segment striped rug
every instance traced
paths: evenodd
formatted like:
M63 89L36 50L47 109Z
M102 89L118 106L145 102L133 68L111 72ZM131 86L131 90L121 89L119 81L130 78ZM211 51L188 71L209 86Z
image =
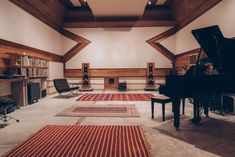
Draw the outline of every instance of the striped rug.
M20 157L24 156L33 157L56 157L96 157L94 156L103 157L149 157L150 155L147 143L145 139L144 134L140 126L111 126L77 125L49 125L42 129L30 138L7 154L6 157Z
M155 96L152 94L85 94L83 95L76 100L79 101L151 101L151 97Z
M87 106L81 105L75 105L71 107L67 108L61 112L56 115L56 116L73 117L140 117L140 116L137 109L134 104L107 104L105 105L91 105Z

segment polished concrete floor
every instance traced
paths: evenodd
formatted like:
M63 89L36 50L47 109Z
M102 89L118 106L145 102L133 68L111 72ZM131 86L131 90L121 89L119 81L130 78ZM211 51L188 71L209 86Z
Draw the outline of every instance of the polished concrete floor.
M80 102L76 101L78 96L69 98L63 97L50 96L41 100L37 103L22 108L10 114L12 116L21 119L19 123L12 120L8 122L6 127L0 129L0 156L12 149L14 147L21 143L44 126L50 124L57 124L68 125L78 123L82 125L141 125L145 132L146 137L150 146L152 156L161 157L209 157L221 156L228 157L235 157L235 115L228 115L222 116L214 113L210 113L210 118L203 117L202 122L198 125L194 125L189 121L192 116L192 105L186 102L186 114L181 117L181 126L180 130L176 131L173 126L173 116L171 106L171 104L166 105L166 121L162 123L161 116L161 105L157 104L155 106L155 120L151 119L151 113L150 102L138 101L109 101L103 102L99 101L95 102ZM87 117L83 118L75 117L55 117L54 115L75 104L87 105L92 104L102 105L103 104L135 104L141 116L140 118L119 118ZM143 93L143 91L130 92L133 93ZM96 93L101 93L101 91L97 91ZM105 93L110 93L110 91L106 91Z

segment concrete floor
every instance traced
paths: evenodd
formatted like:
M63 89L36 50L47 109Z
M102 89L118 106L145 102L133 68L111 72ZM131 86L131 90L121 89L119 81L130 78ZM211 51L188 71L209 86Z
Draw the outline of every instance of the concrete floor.
M179 131L176 131L173 126L173 115L171 111L171 104L166 105L166 122L161 122L161 105L155 105L155 119L151 120L151 115L150 102L138 101L131 101L123 102L125 101L87 102L81 102L75 101L78 97L66 98L60 98L53 96L46 98L42 99L37 103L22 108L10 114L12 116L21 119L19 123L12 120L8 122L8 125L4 128L0 128L0 156L12 149L12 148L25 140L44 126L50 124L61 124L65 125L74 124L79 121L83 125L141 125L145 132L153 156L162 157L168 157L172 156L177 157L213 157L218 156L231 157L235 157L235 116L231 115L221 116L217 114L210 113L210 118L203 117L202 122L198 125L194 125L189 121L192 116L192 105L186 102L186 114L181 117L181 127ZM87 117L83 118L75 117L55 117L54 115L75 104L89 105L90 103L99 105L106 104L135 104L141 116L140 118L117 118ZM135 92L128 92L131 93L142 93L145 91L137 91ZM114 93L116 92L107 91L104 93ZM96 91L97 94L102 91Z

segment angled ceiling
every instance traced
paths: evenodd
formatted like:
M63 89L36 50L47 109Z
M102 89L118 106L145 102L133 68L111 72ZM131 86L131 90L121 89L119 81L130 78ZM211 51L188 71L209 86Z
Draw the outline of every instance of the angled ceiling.
M103 27L140 27L163 26L175 26L176 24L171 5L173 4L174 0L125 0L121 1L113 0L9 0L23 9L47 24L59 32L62 28L66 28Z
M87 45L91 42L90 41L68 31L64 28L78 28L117 27L152 27L156 26L165 27L172 27L171 29L150 39L146 42L168 58L173 61L175 60L175 55L166 48L160 44L161 41L169 37L197 18L199 16L223 0L147 0L81 0L10 0L10 1L29 13L48 25L59 32L63 35L77 42L77 45L67 52L63 57L64 62L68 61L71 58Z

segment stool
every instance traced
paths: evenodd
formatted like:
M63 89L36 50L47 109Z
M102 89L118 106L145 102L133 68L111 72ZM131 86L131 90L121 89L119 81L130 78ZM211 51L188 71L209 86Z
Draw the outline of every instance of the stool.
M166 96L162 95L159 96L153 97L152 96L151 101L152 117L153 120L154 116L154 105L155 101L157 103L161 103L162 105L162 121L165 121L165 104L168 103L172 102L170 98ZM185 98L183 98L183 107L182 105L183 109L183 113L184 115L185 103ZM173 111L173 105L172 107L172 113Z

